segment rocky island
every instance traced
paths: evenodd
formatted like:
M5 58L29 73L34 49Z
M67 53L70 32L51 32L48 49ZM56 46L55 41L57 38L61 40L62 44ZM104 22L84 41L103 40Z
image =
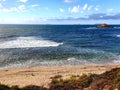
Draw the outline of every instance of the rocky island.
M98 25L97 28L112 28L112 27L106 24L100 24L102 25Z

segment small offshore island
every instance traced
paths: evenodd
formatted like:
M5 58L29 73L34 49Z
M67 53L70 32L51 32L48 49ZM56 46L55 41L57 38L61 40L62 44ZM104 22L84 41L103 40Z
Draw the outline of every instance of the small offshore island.
M98 28L113 28L107 24L101 24L96 27Z

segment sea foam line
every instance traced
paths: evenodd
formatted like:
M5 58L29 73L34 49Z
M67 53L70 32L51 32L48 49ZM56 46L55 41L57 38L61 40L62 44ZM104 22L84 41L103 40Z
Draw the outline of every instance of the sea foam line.
M6 41L0 43L0 49L13 48L26 48L39 47L56 47L63 44L64 43L59 43L52 41L48 40L40 39L33 37L18 37L18 38L14 40Z

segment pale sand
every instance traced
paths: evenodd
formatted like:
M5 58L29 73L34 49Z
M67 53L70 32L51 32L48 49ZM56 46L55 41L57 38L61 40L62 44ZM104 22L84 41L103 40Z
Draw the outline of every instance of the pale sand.
M21 87L28 85L39 85L43 86L48 87L48 83L52 80L50 78L56 75L61 75L64 77L62 78L67 78L71 76L72 75L80 75L84 73L85 74L91 73L100 74L108 70L112 70L110 69L120 67L120 63L119 65L115 65L99 66L95 65L85 66L67 66L51 67L47 67L31 68L26 68L16 69L4 70L0 70L0 83L2 84L11 85L9 86L14 85L19 85Z

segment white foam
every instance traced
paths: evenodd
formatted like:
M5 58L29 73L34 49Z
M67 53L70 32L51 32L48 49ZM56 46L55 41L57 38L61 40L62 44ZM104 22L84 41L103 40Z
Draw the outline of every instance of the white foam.
M120 63L120 60L114 60L113 63L118 64Z
M71 57L66 60L71 61L75 61L77 59L73 57Z
M116 37L120 37L120 33L119 35L116 35Z
M87 29L98 29L95 27L87 27L89 28L84 28Z
M56 47L63 44L64 43L59 43L52 41L48 40L40 39L33 37L18 37L17 39L8 41L0 42L0 49L11 48L24 48L37 47Z
M113 27L116 29L120 29L120 27Z

